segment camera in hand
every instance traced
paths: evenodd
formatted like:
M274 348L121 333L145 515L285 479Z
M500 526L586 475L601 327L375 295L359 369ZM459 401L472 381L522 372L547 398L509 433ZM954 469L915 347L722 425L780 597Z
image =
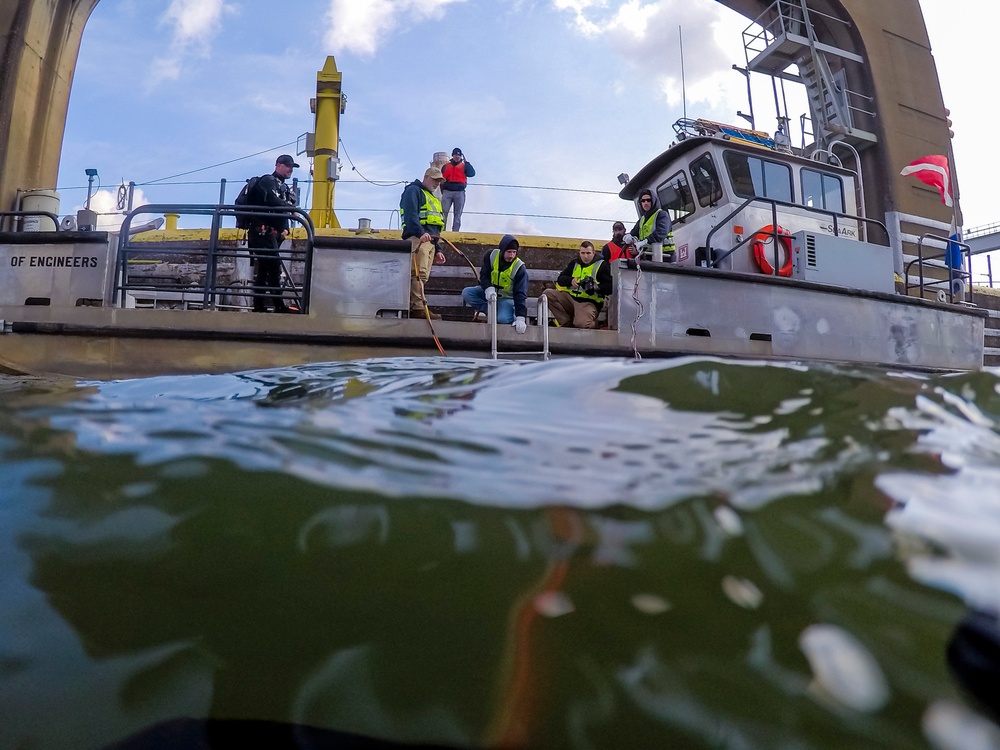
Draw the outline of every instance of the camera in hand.
M595 293L596 289L596 285L594 279L590 276L581 278L578 282L578 288L583 291L589 294Z

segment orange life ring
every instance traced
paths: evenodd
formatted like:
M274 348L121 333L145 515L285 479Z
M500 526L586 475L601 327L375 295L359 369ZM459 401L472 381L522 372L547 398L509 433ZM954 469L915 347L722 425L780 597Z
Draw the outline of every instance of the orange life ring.
M774 239L776 233L785 250L786 258L785 262L779 270L777 275L789 278L792 274L793 259L791 234L780 226L768 225L757 232L754 236L752 249L754 258L761 272L768 275L774 275L774 269L769 260L765 245L770 240Z

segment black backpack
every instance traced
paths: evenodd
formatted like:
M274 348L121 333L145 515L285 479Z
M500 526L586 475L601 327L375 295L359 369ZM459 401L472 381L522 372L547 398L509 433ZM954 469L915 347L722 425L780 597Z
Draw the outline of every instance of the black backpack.
M246 206L261 205L262 201L257 188L261 176L249 178L234 201L235 206ZM255 216L241 213L236 216L236 225L238 229L247 230L253 225Z

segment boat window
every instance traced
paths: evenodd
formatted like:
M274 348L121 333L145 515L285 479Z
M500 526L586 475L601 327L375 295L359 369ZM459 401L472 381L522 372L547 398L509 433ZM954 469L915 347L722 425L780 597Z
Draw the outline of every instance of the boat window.
M788 202L792 202L792 182L791 171L788 165L735 151L727 151L724 155L724 159L734 191L738 196L746 198L761 197Z
M692 181L699 200L700 207L716 206L723 196L720 178L710 153L706 153L693 161L690 166Z
M681 223L695 211L693 196L684 171L679 171L658 186L656 191L661 207L667 210L673 223Z
M804 168L801 171L802 195L802 203L806 206L823 209L839 213L845 213L845 205L842 179L838 176L810 169Z

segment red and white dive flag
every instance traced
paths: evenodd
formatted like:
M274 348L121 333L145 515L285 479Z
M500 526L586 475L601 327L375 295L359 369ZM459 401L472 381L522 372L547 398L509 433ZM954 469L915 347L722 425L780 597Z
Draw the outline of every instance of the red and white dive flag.
M939 155L931 155L915 160L901 170L901 176L915 176L924 183L935 187L940 191L943 203L949 207L953 207L953 201L949 166L947 157Z

